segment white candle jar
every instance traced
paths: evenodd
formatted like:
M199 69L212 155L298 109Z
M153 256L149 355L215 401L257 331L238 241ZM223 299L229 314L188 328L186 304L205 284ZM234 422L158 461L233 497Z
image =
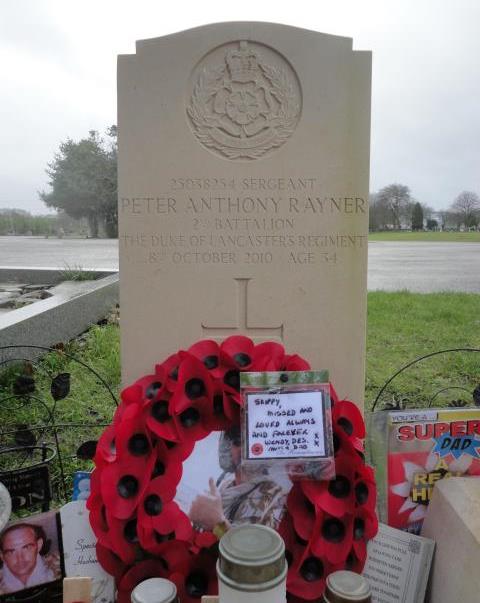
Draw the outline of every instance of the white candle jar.
M131 594L131 603L178 603L177 592L176 585L166 579L158 578L152 578L144 581L137 585Z
M217 571L219 582L219 603L286 603L286 586L287 564L285 558L285 545L279 534L272 529L265 526L247 524L230 529L222 538L219 545L219 558L217 564Z

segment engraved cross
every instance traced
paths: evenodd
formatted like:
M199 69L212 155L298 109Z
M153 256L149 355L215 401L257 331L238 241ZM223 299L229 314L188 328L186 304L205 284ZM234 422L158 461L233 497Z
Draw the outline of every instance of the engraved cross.
M251 278L235 278L237 289L237 324L230 326L215 326L206 324L202 322L202 333L215 339L221 339L236 333L245 334L255 339L278 340L283 341L283 336L284 324L277 326L264 327L251 325L248 318L248 286Z

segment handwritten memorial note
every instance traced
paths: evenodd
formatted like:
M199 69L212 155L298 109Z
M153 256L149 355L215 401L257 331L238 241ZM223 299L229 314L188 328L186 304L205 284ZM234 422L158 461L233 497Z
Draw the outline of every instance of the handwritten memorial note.
M61 517L65 572L67 577L82 576L92 577L92 602L97 603L114 603L114 579L101 568L96 556L96 538L90 526L85 501L81 500L68 503L61 508L60 513Z
M325 428L325 405L322 391L316 391L304 391L273 393L265 392L247 393L247 459L272 459L326 457Z

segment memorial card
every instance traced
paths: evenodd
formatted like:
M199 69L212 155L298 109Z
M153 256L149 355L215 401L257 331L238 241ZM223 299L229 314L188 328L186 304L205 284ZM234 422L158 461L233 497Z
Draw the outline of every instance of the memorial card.
M364 569L363 574L371 586L373 603L420 603L424 601L435 544L433 540L410 534L390 527L384 524L380 524L377 536L367 544L367 559Z
M114 579L101 568L96 556L96 538L90 526L84 499L65 504L60 511L62 529L65 569L66 577L87 576L92 578L92 603L113 603L115 592Z

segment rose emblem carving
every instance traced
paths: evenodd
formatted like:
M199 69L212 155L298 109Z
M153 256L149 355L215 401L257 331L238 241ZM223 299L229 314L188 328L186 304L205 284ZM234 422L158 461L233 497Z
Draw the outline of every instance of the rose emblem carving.
M274 51L270 50L270 61L262 55L266 53L266 47L253 43L243 41L226 46L221 56L208 57L198 71L187 112L194 134L203 145L224 157L231 159L257 159L285 143L294 131L301 113L301 94L298 79L287 62Z

